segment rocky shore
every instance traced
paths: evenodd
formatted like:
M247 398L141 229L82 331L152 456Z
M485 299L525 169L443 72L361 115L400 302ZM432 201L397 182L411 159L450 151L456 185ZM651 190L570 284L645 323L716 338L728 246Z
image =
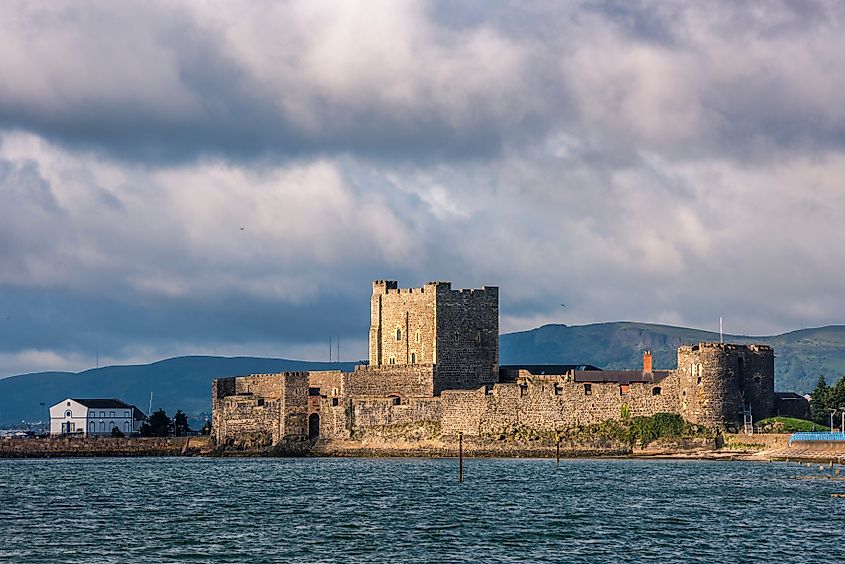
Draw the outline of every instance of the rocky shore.
M246 449L214 445L208 437L133 438L62 438L0 439L0 458L121 457L174 456L251 457L284 456L347 457L396 457L449 458L459 456L459 444L456 438L436 438L421 440L382 439L335 440L289 443L267 447ZM468 437L463 440L463 455L468 458L592 458L596 457L670 459L740 460L753 461L786 460L825 463L845 463L845 445L788 445L790 434L753 435L727 434L711 438L699 437L675 440L659 440L646 445L631 445L627 443L602 439L555 443L525 440L484 440Z

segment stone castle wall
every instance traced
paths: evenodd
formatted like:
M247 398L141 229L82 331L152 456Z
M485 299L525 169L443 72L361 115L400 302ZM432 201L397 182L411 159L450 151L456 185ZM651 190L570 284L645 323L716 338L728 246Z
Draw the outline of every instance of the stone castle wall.
M442 411L441 431L445 435L455 435L459 432L469 435L494 434L518 426L544 431L552 431L574 426L621 419L624 411L628 416L651 415L662 412L677 411L678 385L677 378L670 376L657 383L633 383L626 387L613 383L591 383L587 389L585 384L561 381L545 381L537 383L493 385L491 393L484 388L474 391L447 391L442 394Z
M323 396L337 396L342 395L344 372L337 370L330 370L328 371L312 371L308 372L308 384L309 388L317 388Z
M373 367L359 366L353 373L344 373L342 377L342 391L345 396L362 397L381 397L395 395L403 398L416 397L429 397L434 395L435 389L434 385L435 369L433 365L408 365L404 366L393 366Z
M436 337L436 316L438 289L444 283L430 283L420 288L399 288L396 281L375 281L373 285L373 292L371 300L371 317L369 357L371 367L418 364L435 364L437 360Z
M448 390L437 397L409 399L406 403L398 403L396 398L348 398L335 407L325 401L321 409L321 437L331 439L347 439L351 437L376 437L395 436L397 432L418 433L418 426L428 424L437 428L444 436L455 436L460 432L469 436L490 435L522 427L543 431L554 431L578 425L592 424L623 417L623 410L628 416L649 415L662 412L676 412L678 402L678 379L673 375L657 383L634 383L624 389L615 383L593 383L587 396L584 384L563 381L520 384L495 384L489 392L485 386L475 390Z
M441 398L437 397L428 398L411 398L405 403L397 403L397 398L358 398L348 399L335 406L329 401L325 401L321 407L320 436L327 439L347 439L354 436L360 437L373 436L383 437L389 435L395 436L414 431L414 427L428 424L439 429L441 416Z
M435 394L439 395L442 391L450 389L472 389L498 381L499 296L497 287L485 287L480 290L451 290L450 285L437 285L437 350L435 386Z
M267 446L291 439L298 439L307 435L308 372L287 372L278 374L264 374L220 379L213 381L213 434L218 444L246 444L252 446Z

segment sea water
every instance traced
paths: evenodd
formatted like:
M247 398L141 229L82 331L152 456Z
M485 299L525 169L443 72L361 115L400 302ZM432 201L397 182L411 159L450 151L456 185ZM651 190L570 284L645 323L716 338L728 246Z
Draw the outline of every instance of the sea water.
M448 459L344 459L94 458L39 460L0 460L0 560L15 562L337 562L729 562L845 562L845 501L830 494L845 491L845 481L793 479L799 475L820 475L818 468L782 463L615 460L564 460L556 467L554 460L467 459L464 483L458 481L458 461Z

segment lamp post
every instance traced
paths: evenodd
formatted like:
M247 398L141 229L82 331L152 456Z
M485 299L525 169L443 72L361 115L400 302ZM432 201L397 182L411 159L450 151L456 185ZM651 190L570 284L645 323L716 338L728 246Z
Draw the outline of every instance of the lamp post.
M45 406L45 402L40 402L42 419L42 424L45 424L46 431L49 435L50 427L49 422L44 423L46 418L45 415L46 408Z
M841 413L841 423L840 432L845 433L845 406L840 406L839 409Z
M833 417L837 410L833 408L828 408L830 412L830 432L833 433Z

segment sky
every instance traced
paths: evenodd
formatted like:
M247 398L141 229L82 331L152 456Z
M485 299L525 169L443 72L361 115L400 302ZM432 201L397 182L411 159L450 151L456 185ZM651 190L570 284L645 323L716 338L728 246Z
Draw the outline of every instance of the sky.
M329 340L340 338L342 360L365 359L372 279L396 279L403 288L446 279L456 287L499 286L502 333L545 325L631 320L717 330L720 315L729 334L766 335L845 321L845 3L833 1L688 2L608 1L537 2L368 0L364 2L167 1L7 0L0 4L0 376L44 370L80 370L102 364L147 362L183 354L245 355L328 360Z

